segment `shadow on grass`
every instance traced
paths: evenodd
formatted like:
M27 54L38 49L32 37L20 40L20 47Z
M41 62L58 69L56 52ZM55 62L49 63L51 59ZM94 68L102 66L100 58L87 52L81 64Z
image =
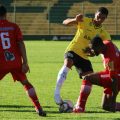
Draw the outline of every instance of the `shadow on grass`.
M106 113L104 114L109 113L111 112L106 111L87 111L84 113Z
M35 110L20 110L14 109L16 110L0 110L0 112L4 112L2 111L6 112L4 111L9 112L35 112Z
M35 110L21 110L18 108L33 108L33 106L29 106L17 105L0 105L0 112L6 111L7 112L35 112Z
M13 112L35 112L34 107L34 106L18 105L0 105L0 112L6 111ZM43 108L48 108L49 109L56 108L58 107L52 106L43 106ZM45 111L49 113L55 113L53 114L58 113L59 115L59 111ZM20 110L21 108L33 108L33 110ZM20 108L20 109L19 109L19 108Z
M34 107L35 106L18 105L0 105L0 112L6 111L13 112L35 112ZM46 108L48 109L44 111L48 112L46 113L53 114L63 114L59 112L58 109L57 110L53 110L54 108L59 108L55 106L43 106L43 109ZM97 114L102 113L106 113L104 114L109 113L111 112L103 111L97 111L91 110L89 111L84 112L87 113L99 113ZM21 110L21 107L22 108L33 108L33 110ZM67 114L71 114L69 113L64 113ZM18 109L19 107L20 109Z
M30 106L22 105L0 105L0 108L34 108L34 106ZM52 106L43 106L43 108L56 108L58 107Z
M19 105L0 105L0 108L33 108L33 106L29 106Z

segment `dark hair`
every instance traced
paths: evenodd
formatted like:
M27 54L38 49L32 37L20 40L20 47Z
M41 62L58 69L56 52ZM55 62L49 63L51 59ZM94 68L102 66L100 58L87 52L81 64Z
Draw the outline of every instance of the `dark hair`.
M4 16L7 12L6 8L2 5L0 5L0 16Z
M91 41L91 47L94 51L96 56L100 54L97 52L97 51L104 46L103 40L98 36L94 37Z
M107 18L109 11L108 13L108 9L104 7L100 7L98 10L98 12L100 12L102 14L106 15Z
M91 43L93 48L97 48L103 46L104 44L102 39L98 36L94 37L91 41Z

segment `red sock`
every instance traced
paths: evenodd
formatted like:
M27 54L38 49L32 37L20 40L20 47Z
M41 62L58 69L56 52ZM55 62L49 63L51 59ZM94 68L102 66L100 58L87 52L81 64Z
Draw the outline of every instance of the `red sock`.
M41 106L40 104L37 96L35 90L31 84L26 85L24 86L26 91L30 98L36 110L37 111L43 108Z
M80 92L80 96L78 98L77 102L77 106L80 106L84 111L85 109L85 107L87 99L91 91L91 88L92 86L90 82L86 80L83 80L82 83Z

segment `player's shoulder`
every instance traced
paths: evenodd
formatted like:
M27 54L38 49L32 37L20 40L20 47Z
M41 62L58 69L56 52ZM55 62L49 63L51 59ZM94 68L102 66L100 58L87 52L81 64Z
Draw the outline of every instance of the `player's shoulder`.
M19 27L16 23L9 21L7 21L9 25L15 27Z
M87 21L92 21L92 19L93 18L89 17L84 16L84 20Z

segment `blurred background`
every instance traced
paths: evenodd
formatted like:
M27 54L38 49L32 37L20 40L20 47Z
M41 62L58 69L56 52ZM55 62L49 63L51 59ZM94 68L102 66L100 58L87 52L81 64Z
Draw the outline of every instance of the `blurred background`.
M63 40L71 39L74 34L75 34L76 30L76 28L72 26L70 27L65 27L62 23L63 20L69 17L75 17L77 13L78 14L81 13L89 17L94 16L94 14L99 7L103 6L108 8L109 12L108 18L104 23L105 29L110 33L114 40L115 39L120 39L120 6L120 0L0 0L0 3L5 5L7 7L8 13L8 19L13 22L17 23L20 27L22 31L25 38L26 39L38 39Z

